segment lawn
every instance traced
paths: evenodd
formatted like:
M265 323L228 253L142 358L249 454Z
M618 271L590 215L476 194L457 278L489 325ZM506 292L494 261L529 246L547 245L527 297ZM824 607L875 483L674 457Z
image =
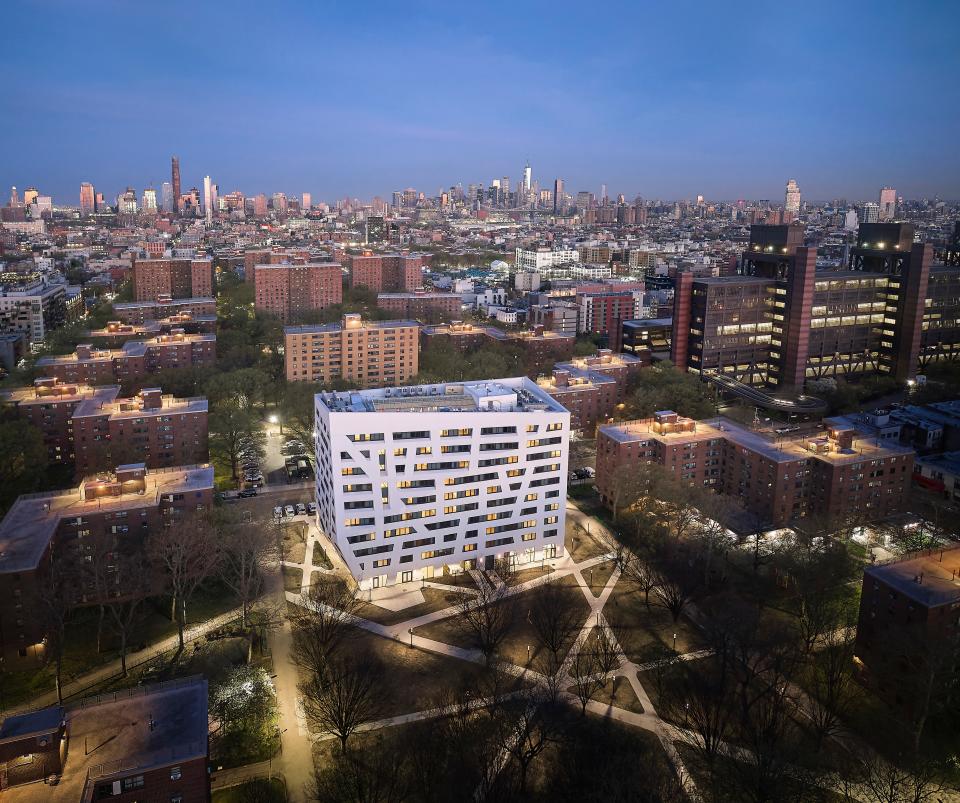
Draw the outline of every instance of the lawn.
M537 566L532 568L520 569L511 573L505 578L501 578L508 586L513 587L549 574L555 570L548 566Z
M668 610L657 605L655 594L651 593L651 603L648 609L645 603L643 592L636 589L635 584L622 577L617 583L603 612L618 638L625 653L630 660L640 664L666 657L674 653L674 634L676 634L675 649L679 654L703 648L703 643L695 627L683 616L676 624Z
M296 522L282 525L283 537L282 535L284 560L293 563L303 563L305 559L306 543L306 534L307 530L306 525L300 522Z
M541 642L528 618L535 597L544 591L539 587L507 600L505 604L513 604L517 606L513 627L500 647L499 659L516 665L546 672L549 668L551 656ZM468 648L477 647L472 636L463 630L456 615L415 629L414 634L457 646ZM557 580L564 593L565 603L577 612L577 621L585 621L589 612L589 608L575 579L571 574ZM560 654L566 654L575 639L570 638Z
M590 558L599 556L608 553L610 549L598 539L568 519L566 529L565 547L575 562L582 562Z
M587 569L582 570L582 574L594 597L599 597L616 569L616 562L612 560L606 562L600 563Z
M248 803L253 800L259 803L285 803L287 798L285 786L282 780L278 778L257 778L241 784L213 791L211 797L212 803Z
M424 598L423 602L398 611L394 611L372 604L364 602L359 607L357 614L363 618L385 625L395 625L420 616L449 608L457 604L462 595L452 588L448 591L429 587L424 587L421 592Z
M626 677L613 677L604 687L591 696L591 700L640 714L644 713L644 708Z
M312 553L312 566L330 570L333 569L333 565L322 546L318 542L314 542Z
M300 592L302 588L303 574L303 570L298 568L285 565L281 567L285 591L295 593Z
M486 668L482 665L410 647L407 642L385 638L359 628L351 628L352 632L343 652L349 656L368 654L376 656L385 665L385 673L381 707L376 718L385 718L435 707L444 696L469 690L475 695L484 693ZM517 681L512 677L506 679L507 688L518 688Z

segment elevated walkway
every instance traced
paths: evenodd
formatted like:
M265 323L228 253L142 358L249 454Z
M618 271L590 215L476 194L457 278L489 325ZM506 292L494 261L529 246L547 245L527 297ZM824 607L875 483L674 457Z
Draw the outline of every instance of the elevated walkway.
M703 378L718 388L762 409L783 413L797 415L822 416L826 414L829 408L826 401L813 396L801 395L793 399L782 398L771 395L768 391L748 385L731 377L713 372L703 373Z

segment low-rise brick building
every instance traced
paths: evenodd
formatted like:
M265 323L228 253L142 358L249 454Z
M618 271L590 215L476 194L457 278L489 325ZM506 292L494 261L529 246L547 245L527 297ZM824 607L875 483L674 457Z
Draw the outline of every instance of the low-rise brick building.
M158 371L171 368L211 366L216 360L216 336L212 334L188 334L174 329L170 334L157 336L145 341L127 341L120 349L98 349L89 344L78 345L73 355L47 356L37 360L36 367L44 376L58 379L62 382L95 385L129 382L134 382Z
M462 353L493 342L509 345L515 345L523 349L531 359L540 362L550 359L567 360L572 358L574 345L576 340L574 335L567 335L547 330L540 326L525 331L505 331L493 326L485 326L453 320L450 324L423 327L421 334L422 347L427 348L431 343L445 341L450 343Z
M202 297L173 299L168 295L163 295L156 299L147 301L124 302L114 303L113 308L114 313L121 322L129 324L143 324L148 321L165 319L175 315L187 314L192 317L207 316L216 316L216 299L210 296Z
M454 319L460 316L463 306L460 294L436 292L419 291L410 293L378 293L376 306L401 318L418 320L430 323Z
M99 539L125 539L128 546L142 546L149 535L193 513L210 509L213 500L214 472L213 466L205 465L149 470L140 463L116 467L115 472L87 477L75 489L23 495L14 502L0 523L0 650L8 670L31 666L33 661L43 659L45 633L40 619L31 614L39 583L54 561L82 562L90 544ZM85 596L85 586L75 586L79 603L93 604L96 596Z
M726 419L704 422L684 418L671 411L663 411L648 419L601 426L598 433L596 486L604 503L611 507L617 502L619 473L640 462L663 465L677 481L708 488L737 498L762 527L781 527L815 514L833 522L853 515L872 521L901 511L906 503L915 456L913 450L893 443L879 444L845 424L825 421L823 429L778 434L753 431Z
M210 796L208 733L208 691L206 679L198 676L147 685L62 706L51 707L7 717L0 725L0 778L4 778L3 799L12 803L87 803L108 799L117 803L148 801L168 803L208 803ZM52 776L57 783L47 783Z

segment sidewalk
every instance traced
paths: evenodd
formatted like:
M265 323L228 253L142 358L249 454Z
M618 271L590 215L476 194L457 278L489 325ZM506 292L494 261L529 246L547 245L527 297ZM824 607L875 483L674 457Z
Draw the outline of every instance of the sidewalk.
M73 698L82 696L85 691L98 684L121 675L121 662L119 657L98 667L63 684L63 697L65 702ZM133 673L136 668L178 647L178 634L174 634L139 651L128 652L127 657L128 674ZM185 644L189 644L207 633L241 617L242 612L241 607L237 607L214 618L187 628L184 634ZM53 705L57 702L55 690L42 694L30 701L0 712L4 715L10 715Z

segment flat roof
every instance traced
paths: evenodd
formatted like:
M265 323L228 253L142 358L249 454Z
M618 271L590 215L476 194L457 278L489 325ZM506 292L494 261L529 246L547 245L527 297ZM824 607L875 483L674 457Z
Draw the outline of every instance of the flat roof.
M37 783L11 787L4 791L4 800L45 803L75 803L82 800L88 783L109 782L114 778L207 756L208 706L207 680L199 676L149 685L88 699L67 708L66 717L71 744L62 775L56 785Z
M37 386L28 386L13 388L0 394L0 401L17 404L21 406L46 404L88 400L106 403L113 401L119 394L121 386L113 385L92 386L76 383L66 383L52 386L59 389L75 387L77 392L71 393L51 393L44 395L39 395Z
M174 414L200 413L208 411L208 400L204 397L177 398L172 395L162 395L161 406L153 408L144 408L136 404L142 400L138 397L104 400L89 398L80 402L74 412L74 417L100 416L106 414L112 419L117 420ZM130 409L123 409L124 405L131 405Z
M317 400L332 413L395 412L530 412L539 411L566 412L566 409L535 383L526 376L502 379L443 383L437 384L317 394Z
M287 262L263 264L254 264L255 270L270 269L309 268L307 267L331 267L342 268L341 263L333 261L326 261L322 262L311 262L301 263Z
M909 556L905 559L881 565L867 566L864 571L866 576L873 577L894 588L908 597L928 607L932 607L960 602L960 547L956 546L941 550L930 550L928 554Z
M334 322L329 324L301 325L289 326L284 328L284 335L310 334L329 333L346 330L348 331L360 329L383 329L417 327L421 326L417 321L409 320L368 321L363 320L359 326L355 325L346 327L341 323Z
M113 304L114 310L123 309L132 309L161 306L165 307L170 306L195 304L215 304L217 300L213 297L191 297L189 298L177 298L166 300L136 301L128 302L120 302Z
M35 569L62 519L102 512L141 509L157 506L161 495L214 488L214 470L211 464L147 470L144 489L115 496L105 496L84 500L81 486L69 490L20 495L0 522L0 574Z

